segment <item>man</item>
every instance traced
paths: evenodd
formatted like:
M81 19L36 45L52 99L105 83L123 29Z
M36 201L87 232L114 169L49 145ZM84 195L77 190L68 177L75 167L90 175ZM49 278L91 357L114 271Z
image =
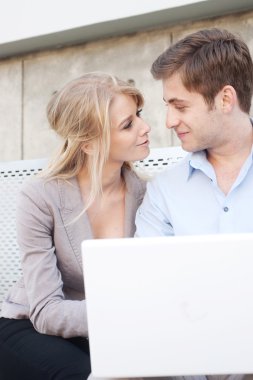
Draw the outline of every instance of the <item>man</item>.
M156 59L152 66L151 72L154 78L162 80L164 101L167 108L166 127L175 131L185 150L191 152L181 163L158 175L147 186L147 191L136 217L136 236L184 235L197 234L253 232L253 197L252 126L249 114L253 89L253 64L247 45L239 38L227 31L214 28L199 31L187 36L169 48Z
M243 41L227 31L215 29L202 30L187 36L169 48L156 59L152 66L151 71L155 79L161 79L163 86L163 98L167 108L166 127L169 129L173 128L181 142L183 149L191 153L177 165L158 175L147 186L147 191L142 204L137 212L136 221L136 236L186 235L199 234L253 232L253 152L252 145L253 139L252 126L249 114L253 89L253 64L248 48ZM207 380L227 379L231 380L252 379L252 375L231 375L229 376L208 376ZM196 379L204 379L204 377L196 377Z

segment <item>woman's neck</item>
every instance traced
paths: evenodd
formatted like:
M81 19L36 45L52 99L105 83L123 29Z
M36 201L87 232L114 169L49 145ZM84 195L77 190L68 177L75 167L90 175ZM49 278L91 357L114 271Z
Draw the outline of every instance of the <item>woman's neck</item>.
M102 189L104 194L108 194L119 191L122 191L122 186L123 188L124 181L122 177L122 168L123 167L119 166L106 165L103 170L102 179ZM83 168L79 173L77 176L80 186L84 189L90 189L91 185L91 182L90 177L86 168Z

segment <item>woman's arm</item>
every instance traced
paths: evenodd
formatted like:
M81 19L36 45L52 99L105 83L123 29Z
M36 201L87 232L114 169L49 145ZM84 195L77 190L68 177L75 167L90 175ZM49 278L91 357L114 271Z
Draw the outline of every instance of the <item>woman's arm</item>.
M87 336L86 304L84 300L69 300L65 299L63 291L63 283L62 274L57 265L57 259L53 236L55 227L55 219L53 213L44 197L44 182L34 180L25 185L22 190L19 197L17 211L17 227L18 243L20 248L23 273L25 286L29 302L30 310L30 318L36 330L42 333L52 335L59 335L64 337ZM74 254L69 249L69 255Z

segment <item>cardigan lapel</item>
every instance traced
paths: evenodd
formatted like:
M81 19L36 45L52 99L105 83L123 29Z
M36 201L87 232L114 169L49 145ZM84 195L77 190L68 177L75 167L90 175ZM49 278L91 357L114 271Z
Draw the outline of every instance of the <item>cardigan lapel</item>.
M79 185L76 177L73 177L68 180L58 180L58 184L61 208L60 211L64 227L68 237L69 241L78 261L82 268L81 244L84 239L93 239L93 236L87 213L82 211L85 209ZM135 213L142 200L143 194L143 186L141 186L140 181L132 171L128 169L123 169L123 174L126 184L125 207L124 230L124 237L130 237L134 236L135 228Z
M60 211L64 227L68 237L71 246L74 252L79 263L80 267L82 267L81 244L83 240L93 238L90 224L88 218L87 213L83 212L84 208L84 204L82 198L78 182L76 177L73 177L68 180L58 180L58 184L60 199L61 207Z
M123 173L126 184L125 207L125 216L124 237L133 237L135 232L135 220L136 212L143 198L144 189L144 185L141 185L141 181L131 169L124 168Z

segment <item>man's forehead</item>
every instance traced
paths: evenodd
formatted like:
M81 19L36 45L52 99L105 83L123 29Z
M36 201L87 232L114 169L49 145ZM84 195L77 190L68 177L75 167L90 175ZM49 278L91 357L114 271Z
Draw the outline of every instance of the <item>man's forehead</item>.
M202 95L194 91L189 91L184 85L179 74L174 74L174 75L170 77L163 80L163 99L165 103L170 104L189 103L193 101L193 97L196 101L196 98L201 97L202 97Z
M174 73L174 75L170 77L163 80L163 89L164 95L167 97L170 93L172 98L184 99L185 97L189 92L184 85L179 75L175 75Z

